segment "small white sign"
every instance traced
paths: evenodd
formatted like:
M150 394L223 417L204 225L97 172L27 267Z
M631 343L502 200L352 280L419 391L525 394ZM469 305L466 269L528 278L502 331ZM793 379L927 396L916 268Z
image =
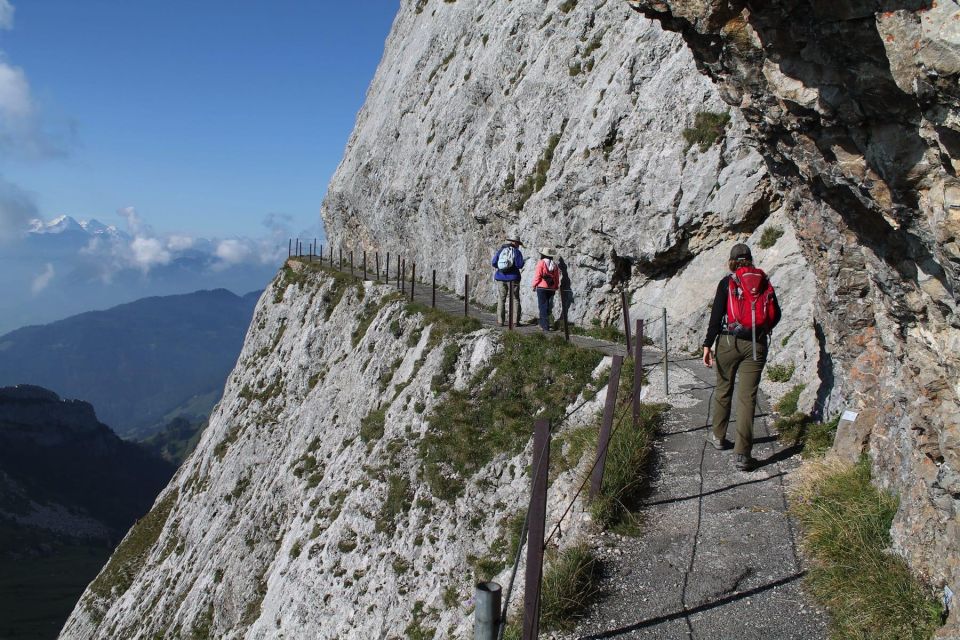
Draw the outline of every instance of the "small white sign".
M858 416L858 412L850 411L848 410L843 412L841 416L841 420L844 421L855 422Z

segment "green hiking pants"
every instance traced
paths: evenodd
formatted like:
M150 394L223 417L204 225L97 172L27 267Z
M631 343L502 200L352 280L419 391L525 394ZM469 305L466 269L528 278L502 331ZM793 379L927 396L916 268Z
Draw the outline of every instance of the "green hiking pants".
M513 284L514 316L514 325L519 324L521 314L520 299L520 281L515 281L511 282L505 281L497 281L499 292L497 312L497 316L499 324L508 324L509 297L510 285Z
M725 438L731 411L731 400L735 391L737 400L737 424L734 450L736 454L750 455L753 441L753 420L761 375L766 361L768 347L766 338L758 339L756 346L756 360L753 359L753 346L751 340L740 339L730 335L720 335L716 350L715 366L717 379L713 407L713 433L718 438Z

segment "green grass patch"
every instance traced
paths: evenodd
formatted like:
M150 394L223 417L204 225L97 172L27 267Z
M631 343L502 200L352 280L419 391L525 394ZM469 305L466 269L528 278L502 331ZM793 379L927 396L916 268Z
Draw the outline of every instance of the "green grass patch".
M668 407L664 405L642 405L637 428L632 426L632 410L628 403L630 386L624 386L622 378L618 413L622 417L614 423L615 430L608 446L603 479L600 493L591 505L591 513L594 520L599 526L617 531L623 534L636 534L638 525L637 512L641 506L642 494L645 489L652 446L658 428Z
M791 491L791 510L801 524L803 546L813 561L806 580L809 591L829 611L832 638L869 638L879 640L929 639L940 625L942 606L911 573L903 559L889 552L891 523L898 507L898 498L875 488L870 482L869 461L865 457L855 466L833 458L807 464Z
M385 419L386 407L370 411L366 417L361 422L359 433L362 442L369 444L382 438L385 431Z
M526 177L516 190L517 197L514 201L513 206L514 211L520 211L533 194L539 191L545 186L547 179L547 174L552 164L555 152L567 124L567 120L563 120L559 133L551 135L531 174ZM576 73L570 68L570 75L577 75L579 71L579 63L577 63L577 69Z
M450 500L461 494L468 478L500 453L516 454L522 450L532 435L533 416L553 420L555 424L563 417L566 407L576 400L582 390L591 383L592 372L600 362L602 355L541 334L527 335L509 333L503 336L504 348L492 358L491 363L476 374L466 390L450 390L428 416L428 429L418 448L424 467L424 474L434 496Z
M775 410L782 416L788 416L797 413L799 398L806 385L800 384L795 386L782 396L775 406Z
M795 364L791 362L792 363L767 366L767 375L768 379L774 382L788 382L792 377L795 371Z
M374 526L378 532L384 532L393 531L398 517L408 512L412 504L413 495L409 477L405 474L393 474L387 478L387 495Z
M589 605L599 594L600 564L588 547L582 545L566 549L549 565L543 575L541 603L541 624L545 630L569 630L584 613Z
M573 334L591 337L609 342L620 343L625 343L625 335L615 324L609 325L601 325L599 319L593 318L590 326L586 327L578 325L570 325L570 332ZM652 345L652 342L647 343L648 337L644 342Z
M730 115L727 111L723 113L707 112L698 112L695 117L694 126L684 130L682 134L687 144L686 149L696 144L701 152L705 152L725 135L726 128L730 121Z
M783 228L778 226L770 226L765 228L758 243L758 246L763 249L768 249L773 247L777 241L784 233Z

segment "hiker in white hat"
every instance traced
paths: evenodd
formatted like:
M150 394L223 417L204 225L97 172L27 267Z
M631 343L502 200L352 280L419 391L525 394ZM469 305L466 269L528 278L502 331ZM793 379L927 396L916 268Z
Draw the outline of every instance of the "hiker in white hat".
M539 315L539 326L543 332L554 331L549 324L549 316L552 309L555 293L560 288L561 274L560 270L555 260L555 250L548 248L540 248L540 258L535 269L532 287L538 297Z

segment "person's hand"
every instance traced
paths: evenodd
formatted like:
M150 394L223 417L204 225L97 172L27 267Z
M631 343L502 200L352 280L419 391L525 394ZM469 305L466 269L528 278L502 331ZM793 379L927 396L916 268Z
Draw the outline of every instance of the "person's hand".
M711 368L713 363L713 358L712 353L709 347L703 347L703 363L706 367Z

